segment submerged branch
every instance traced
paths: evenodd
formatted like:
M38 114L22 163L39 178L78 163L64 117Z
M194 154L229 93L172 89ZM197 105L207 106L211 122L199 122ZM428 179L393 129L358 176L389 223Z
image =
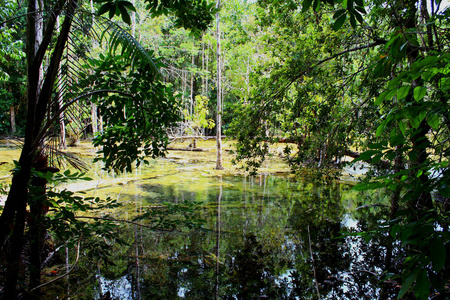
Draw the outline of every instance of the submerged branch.
M134 225L155 230L156 229L162 231L167 231L172 232L176 228L168 229L156 228L155 226L147 225L131 221L123 219L118 219L102 217L98 217L80 216L76 216L73 218L80 219L87 219L102 220L109 221L126 223Z
M30 290L29 292L33 292L34 291L50 284L69 275L72 272L79 260L81 238L80 236L77 247L77 255L75 263L72 266L66 273L54 279L42 284L35 287Z

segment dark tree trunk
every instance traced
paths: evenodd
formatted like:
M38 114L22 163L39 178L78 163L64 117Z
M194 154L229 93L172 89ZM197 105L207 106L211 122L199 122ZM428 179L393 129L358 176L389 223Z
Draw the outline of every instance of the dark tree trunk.
M24 144L19 162L18 170L13 176L11 188L0 219L0 245L2 253L6 253L7 265L7 273L3 298L8 299L15 299L17 295L17 284L24 242L25 223L27 214L27 206L29 194L28 190L31 172L37 149L41 146L43 135L42 126L47 110L47 106L51 98L63 51L67 41L72 22L72 17L77 5L77 0L71 0L67 3L63 0L57 2L49 15L42 38L42 42L36 43L38 34L36 28L38 4L36 0L30 0L28 4L27 27L27 77L28 81L27 88L27 119ZM64 4L67 4L66 17L59 35L42 86L39 82L39 74L44 57L55 31L56 18L60 14ZM6 238L10 235L10 239Z

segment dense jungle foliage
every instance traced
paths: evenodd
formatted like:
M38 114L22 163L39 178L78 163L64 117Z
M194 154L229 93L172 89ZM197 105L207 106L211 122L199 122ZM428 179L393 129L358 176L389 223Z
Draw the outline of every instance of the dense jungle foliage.
M448 166L450 121L449 116L449 10L446 2L410 0L380 1L376 0L230 1L221 4L203 0L158 1L66 0L0 0L0 134L22 138L22 153L14 168L11 186L3 190L8 194L0 220L0 239L2 274L1 293L4 298L34 297L40 293L41 279L40 268L45 257L43 251L48 228L61 226L56 232L66 237L70 247L75 248L83 236L96 235L114 240L113 221L80 222L75 211L114 207L116 202L94 198L83 204L71 192L52 194L45 186L55 180L83 179L84 175L60 174L68 164L82 169L82 162L63 152L68 145L75 145L82 138L92 138L106 169L117 171L129 170L165 153L171 138L187 135L211 135L220 128L237 141L234 162L253 174L269 156L276 155L285 159L293 171L312 170L320 176L332 168L341 169L349 158L375 166L354 190L386 189L390 199L390 214L381 218L378 230L359 233L368 241L387 237L395 245L402 245L402 252L386 248L384 280L397 280L401 285L397 298L444 299L449 296L449 272L448 268L450 173ZM106 257L107 243L91 243L93 256ZM58 222L49 222L48 209L55 210ZM401 273L388 270L393 263L401 265ZM272 152L273 143L284 143L285 147ZM24 251L28 266L25 272L22 264Z

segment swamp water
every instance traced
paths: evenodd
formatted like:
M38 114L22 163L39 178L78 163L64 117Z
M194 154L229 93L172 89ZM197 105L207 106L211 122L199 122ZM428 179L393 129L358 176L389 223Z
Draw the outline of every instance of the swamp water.
M380 241L365 242L360 236L343 236L345 232L350 233L377 228L387 201L378 193L366 194L351 190L351 185L335 180L326 180L312 176L296 177L286 174L267 173L254 176L237 176L230 173L211 171L213 163L184 161L170 158L151 162L150 166L141 169L136 173L118 177L111 174L104 178L100 168L91 170L100 178L92 185L77 184L76 189L87 190L87 195L108 196L118 200L126 206L110 213L116 218L131 221L137 213L145 213L146 209L165 203L175 205L174 214L167 217L172 223L154 230L131 224L121 226L116 235L126 242L126 246L113 245L112 263L108 265L81 257L74 271L67 278L47 287L46 291L61 298L82 299L98 299L109 292L112 299L377 299L389 299L399 287L381 280L386 249ZM70 252L70 264L75 260L75 249ZM184 213L188 216L177 223L178 217ZM103 187L99 181L113 183ZM60 273L64 273L65 265L60 265ZM146 219L135 221L146 225ZM182 208L188 206L187 213Z
M195 176L189 172L182 175L176 174L129 182L119 188L118 198L129 203L129 211L116 212L115 218L128 219L137 211L145 211L145 206L166 203L183 205L187 203L195 204L192 223L203 221L200 227L188 228L184 220L173 230L151 230L132 225L117 234L129 244L117 248L112 259L115 265L106 267L88 263L84 266L88 271L84 277L73 278L70 283L72 291L76 296L78 287L82 287L84 293L90 289L93 296L108 292L116 299L312 299L316 299L320 293L322 299L379 299L383 291L378 282L383 266L384 248L372 243L366 243L358 236L341 238L344 232L353 232L376 225L376 209L355 209L360 206L381 201L374 195L366 195L352 191L350 186L336 181L319 181L311 182L290 176L259 175L255 177L231 176ZM108 194L108 189L96 192Z

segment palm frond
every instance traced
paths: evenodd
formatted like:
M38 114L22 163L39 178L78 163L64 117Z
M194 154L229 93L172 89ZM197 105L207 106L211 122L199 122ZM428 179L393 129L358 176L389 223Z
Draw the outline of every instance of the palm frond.
M151 73L155 76L159 76L161 73L159 68L152 57L153 51L147 51L134 37L121 27L119 25L110 21L107 28L110 30L104 32L110 32L111 35L109 41L112 52L110 53L115 53L121 46L121 53L123 57L128 57L131 63L132 69L139 68L144 69L148 66Z
M120 51L121 57L126 59L132 69L140 68L146 70L150 76L149 82L161 75L158 65L152 57L152 52L148 52L137 40L122 27L108 19L96 16L89 12L78 9L74 15L65 15L73 19L73 23L69 38L64 50L64 54L60 64L59 71L54 87L54 96L50 102L47 111L46 119L38 137L38 144L43 146L52 164L59 167L69 164L76 168L84 168L82 162L71 154L65 153L62 149L66 146L65 138L61 133L65 130L75 136L79 136L85 132L90 123L89 119L91 104L91 98L94 93L105 93L113 91L95 91L93 86L96 79L90 71L86 69L90 62L98 57L98 53L116 55Z

